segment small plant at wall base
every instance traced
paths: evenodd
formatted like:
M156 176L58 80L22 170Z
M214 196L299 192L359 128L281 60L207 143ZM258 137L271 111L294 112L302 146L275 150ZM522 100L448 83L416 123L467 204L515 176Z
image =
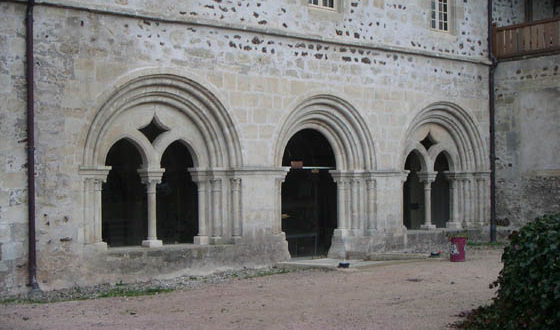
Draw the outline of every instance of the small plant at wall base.
M472 329L560 329L560 323L560 260L560 215L540 217L523 227L517 232L512 233L509 245L505 247L502 259L504 265L497 279L490 287L498 287L497 293L491 305L480 307L471 312L464 315L467 319L456 324L457 328Z

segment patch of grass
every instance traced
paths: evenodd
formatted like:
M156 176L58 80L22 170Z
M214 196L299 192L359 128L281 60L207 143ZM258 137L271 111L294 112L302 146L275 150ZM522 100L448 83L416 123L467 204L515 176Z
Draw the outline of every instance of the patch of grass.
M118 287L103 293L99 295L100 298L115 297L133 297L150 295L154 295L172 292L175 289L169 288L157 288L137 289L133 289L121 287Z
M291 272L291 270L283 268L280 268L276 269L271 269L263 271L260 271L254 274L246 276L245 278L248 279L262 277L270 276L279 274L283 274Z
M7 298L7 299L0 300L1 304L6 305L22 303L25 303L26 301L25 299L17 298Z
M503 247L507 244L504 242L477 242L467 241L467 246L476 247Z

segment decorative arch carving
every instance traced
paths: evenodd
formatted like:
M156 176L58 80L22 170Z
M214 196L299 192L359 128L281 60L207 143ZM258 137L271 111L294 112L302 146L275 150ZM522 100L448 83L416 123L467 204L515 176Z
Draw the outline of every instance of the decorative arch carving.
M102 158L100 146L106 138L107 131L111 126L118 115L137 106L149 104L158 104L167 106L180 112L197 126L204 139L204 146L208 154L208 167L223 168L237 167L242 165L241 149L238 135L233 122L226 110L218 99L204 87L190 79L170 74L153 74L133 79L119 88L102 106L93 121L87 135L83 156L83 166L97 166Z
M357 110L349 103L335 96L329 95L316 95L305 100L298 105L288 116L281 127L277 136L275 148L273 148L275 164L281 164L284 150L290 138L296 133L304 129L315 129L325 136L333 148L338 170L372 170L376 168L375 151L373 140L369 129Z
M473 117L465 110L454 104L446 102L438 102L430 105L425 108L418 113L411 122L405 134L405 152L401 153L401 164L403 164L408 154L406 149L412 144L419 142L411 139L414 135L414 132L424 125L436 125L441 127L447 131L452 139L452 141L443 141L450 143L455 146L457 157L455 166L457 170L466 171L486 171L489 167L489 163L487 150L480 133L478 124ZM452 154L453 150L447 150Z
M461 228L461 226L476 226L486 224L489 214L489 205L487 196L489 196L489 159L487 149L479 129L479 125L470 113L457 105L447 102L438 102L430 105L421 110L412 120L407 129L404 137L403 150L400 163L403 168L407 156L414 150L423 156L426 168L423 164L421 176L425 177L425 189L430 189L430 177L435 176L434 169L434 164L439 154L444 153L449 165L449 170L446 175L451 187L450 218L447 224L448 228ZM442 130L446 133L441 135L441 140L437 141L427 149L419 142L425 137L419 137L419 134L431 134L433 130ZM426 218L429 218L427 210Z
M168 145L175 141L180 141L187 146L192 155L195 168L190 169L193 179L198 184L199 192L199 236L195 237L195 244L217 243L230 240L233 235L241 235L240 229L239 205L226 202L233 198L239 198L239 189L234 190L229 183L234 169L243 165L240 141L233 121L222 104L214 94L200 84L191 79L168 73L159 73L151 71L147 74L134 77L127 81L108 97L94 117L87 134L80 171L84 179L84 207L85 243L104 244L101 240L101 184L105 181L110 168L104 166L107 152L115 142L122 138L131 139L138 148L143 158L141 173L144 182L148 184L152 193L156 193L155 186L161 178L163 171L160 167L161 158ZM161 245L149 231L147 247ZM155 214L148 217L149 229L155 221ZM142 130L151 125L156 127L149 134ZM212 209L211 215L204 210Z

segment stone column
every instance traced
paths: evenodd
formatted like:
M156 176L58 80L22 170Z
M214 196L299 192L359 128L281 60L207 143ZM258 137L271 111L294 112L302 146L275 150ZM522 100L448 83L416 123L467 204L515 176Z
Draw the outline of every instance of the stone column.
M335 233L341 234L349 229L350 224L348 220L349 215L347 211L347 205L348 185L349 181L345 174L341 172L337 171L329 171L334 180L337 184L337 223L338 221L337 229L335 229Z
M489 175L484 172L476 174L476 178L478 185L478 196L477 200L478 210L478 224L483 227L487 222L488 219L486 213L487 204L489 200L489 197L487 193L487 188L488 184L487 177Z
M82 166L79 171L80 175L84 177L83 204L84 213L83 214L84 232L83 241L85 244L92 245L102 248L107 248L107 244L102 241L102 185L106 180L111 168L106 166L96 167L88 167Z
M211 242L214 244L220 243L222 236L222 180L219 178L214 178L210 180L211 186L212 209L211 212L212 215L211 220Z
M446 224L446 227L452 229L462 229L461 223L459 219L458 200L459 198L458 194L458 190L456 176L452 173L446 173L446 176L449 182L449 198L450 196L449 210L450 218Z
M148 221L148 232L147 239L141 242L143 247L158 247L162 246L162 241L157 239L157 216L156 199L157 201L156 190L157 184L161 183L162 176L165 170L163 169L140 169L138 172L141 178L142 183L147 185Z
M418 174L420 182L424 183L425 218L424 224L421 225L421 229L425 229L429 230L437 228L431 222L431 185L435 180L437 173L429 173L420 173Z
M241 219L240 209L241 179L237 178L230 178L231 187L232 221L232 235L234 239L238 238L242 236Z
M375 179L369 177L366 182L367 186L367 208L366 206L367 212L367 231L377 230L378 226L375 211Z
M357 178L353 178L351 181L351 229L355 230L355 231L360 229L359 208L359 194L360 182Z
M198 235L194 237L194 244L199 245L209 245L208 222L208 184L209 176L207 170L203 169L189 169L193 182L197 183L198 197Z

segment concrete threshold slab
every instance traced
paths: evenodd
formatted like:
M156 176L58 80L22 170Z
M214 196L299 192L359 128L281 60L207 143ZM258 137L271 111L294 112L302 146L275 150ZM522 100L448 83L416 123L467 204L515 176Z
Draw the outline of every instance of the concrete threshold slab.
M289 269L321 269L336 270L359 269L367 268L377 266L420 261L431 261L440 260L443 258L430 258L426 255L414 254L379 254L381 255L371 256L368 260L360 259L349 259L345 260L341 259L323 258L319 259L305 258L293 258L289 261L277 263L277 267ZM349 264L349 268L340 268L339 265L341 262L345 262Z

